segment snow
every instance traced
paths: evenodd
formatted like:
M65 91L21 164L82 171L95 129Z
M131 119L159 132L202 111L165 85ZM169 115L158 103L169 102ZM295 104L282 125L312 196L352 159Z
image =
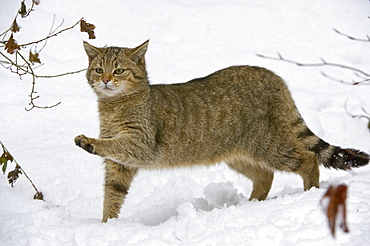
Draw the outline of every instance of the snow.
M19 77L0 67L1 140L43 193L45 201L32 200L34 190L22 175L13 188L8 185L5 176L0 177L0 245L262 245L370 245L370 165L350 172L321 169L320 188L304 192L301 178L294 174L276 173L272 188L266 201L248 201L252 186L250 181L230 170L223 163L209 168L204 167L158 171L141 171L133 183L119 219L101 224L103 190L103 166L100 158L88 154L75 146L73 140L76 135L98 136L98 119L95 95L89 87L83 73L51 79L37 79L36 89L40 98L35 101L40 105L62 104L52 109L27 111L31 82L30 76ZM370 111L369 86L347 86L323 77L320 71L344 80L359 79L351 71L321 67L302 67L261 58L255 54L274 55L278 52L287 58L309 63L320 62L320 58L366 70L370 65L368 43L352 41L334 32L333 28L357 37L365 38L369 27L369 2L364 0L300 0L265 0L201 0L197 1L175 0L79 1L66 0L62 1L41 1L28 18L18 20L22 30L13 36L20 44L46 36L55 13L56 25L64 19L64 27L75 24L81 17L96 26L95 32L97 39L87 41L97 46L109 45L135 47L150 38L147 63L151 83L177 83L200 77L227 66L244 64L262 66L274 71L287 81L299 109L311 130L326 141L339 146L357 148L370 153L370 134L367 128L368 120L350 117L344 106L353 114L362 114L361 106ZM87 68L87 59L81 42L88 38L76 28L49 40L39 58L46 64L35 70L40 75L56 74ZM331 237L320 201L328 185L347 183L349 196L347 200L349 235L338 230L336 240ZM18 1L3 0L0 12L0 30L5 30L12 22L19 5Z

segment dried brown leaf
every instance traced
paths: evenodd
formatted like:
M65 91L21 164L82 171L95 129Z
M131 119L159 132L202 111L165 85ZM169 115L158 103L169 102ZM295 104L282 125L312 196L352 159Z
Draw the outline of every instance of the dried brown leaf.
M37 200L44 200L43 197L43 196L42 192L38 192L38 190L34 196L34 199Z
M27 9L25 3L25 1L22 1L21 4L21 6L18 12L21 16L22 18L26 17L27 13Z
M9 172L8 175L8 181L11 186L14 187L14 184L22 173L21 169L19 165L16 165L15 169L14 170Z
M41 63L41 62L39 58L39 53L35 52L37 53L32 53L32 51L30 51L29 54L29 60L32 64L37 63Z
M324 195L322 199L325 203L324 208L327 217L330 230L333 237L335 237L336 225L337 217L339 217L340 223L340 227L344 232L348 233L349 231L347 224L346 215L346 206L347 190L347 186L343 184L343 185L334 186L330 186L327 191Z
M39 5L40 4L40 0L33 0L33 2L34 4Z
M8 41L6 42L5 49L9 54L12 54L21 49L21 48L17 43L15 39L14 41L13 35L12 33Z
M96 38L94 34L95 25L85 22L87 21L81 20L80 25L80 31L83 32L87 32L89 36L89 39L94 39Z
M20 27L16 21L16 20L15 18L12 24L11 31L14 33L18 32L20 29Z

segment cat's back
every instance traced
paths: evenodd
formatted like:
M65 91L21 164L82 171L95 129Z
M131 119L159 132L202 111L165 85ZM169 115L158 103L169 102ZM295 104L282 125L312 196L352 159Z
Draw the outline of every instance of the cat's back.
M184 83L161 85L151 85L151 87L153 94L160 94L160 96L169 99L178 99L187 101L198 98L202 101L212 101L216 104L219 100L223 100L233 98L233 101L257 99L260 101L264 99L269 100L274 100L284 98L290 96L286 83L278 76L269 70L260 67L252 66L233 66L219 70L205 77L194 79Z
M216 128L223 127L227 127L231 125L243 128L246 124L250 124L258 120L268 123L271 117L283 118L288 122L280 125L290 125L289 121L294 120L298 113L293 100L285 82L281 78L270 71L264 68L249 66L233 66L215 72L205 77L194 79L188 82L184 83L165 85L151 85L152 105L152 110L154 118L160 122L159 125L168 124L173 125L174 128L184 126L194 129L200 129L205 128L216 131Z

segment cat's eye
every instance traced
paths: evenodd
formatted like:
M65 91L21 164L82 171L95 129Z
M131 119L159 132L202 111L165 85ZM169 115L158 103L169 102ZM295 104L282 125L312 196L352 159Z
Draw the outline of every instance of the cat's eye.
M114 74L118 75L123 73L125 70L126 69L120 68L119 68L115 70L114 73Z
M101 68L97 68L95 69L96 73L101 74L103 73L103 69Z

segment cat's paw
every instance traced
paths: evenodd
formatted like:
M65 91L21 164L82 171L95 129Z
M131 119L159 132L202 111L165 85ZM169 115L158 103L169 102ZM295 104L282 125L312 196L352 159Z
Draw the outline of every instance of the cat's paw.
M109 220L107 219L112 219L120 217L118 215L120 207L119 205L118 209L118 213L112 211L108 212L107 213L104 209L103 213L103 217L101 221L103 223L105 223Z
M83 149L88 152L92 154L96 154L95 149L95 147L91 142L89 138L83 135L78 135L80 136L75 137L74 142L75 140L75 144Z

